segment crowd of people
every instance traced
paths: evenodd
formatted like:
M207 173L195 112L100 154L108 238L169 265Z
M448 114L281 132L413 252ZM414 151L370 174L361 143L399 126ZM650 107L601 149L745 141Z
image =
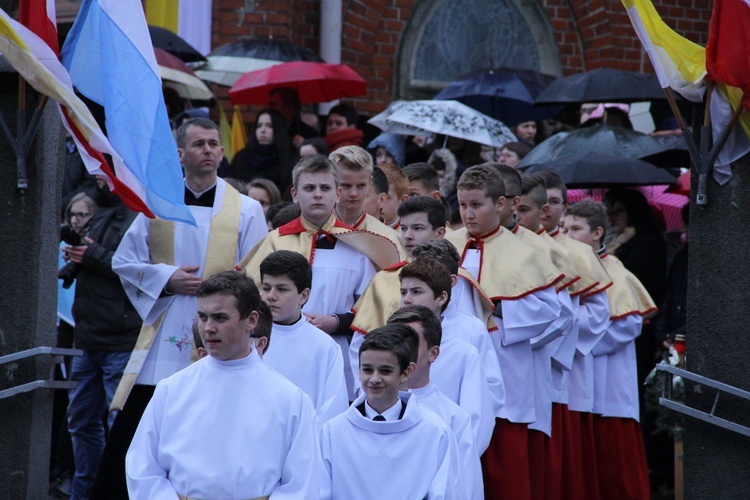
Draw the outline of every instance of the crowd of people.
M55 471L73 470L71 498L444 498L449 499L650 498L655 467L644 448L642 385L663 343L684 330L683 310L667 287L667 245L653 209L638 190L611 189L602 202L589 198L568 205L566 185L556 173L522 174L514 168L540 139L535 121L514 126L518 140L497 149L450 137L429 141L390 134L366 134L352 105L333 106L321 130L301 109L295 92L276 88L252 125L247 146L226 162L217 125L208 118L188 118L174 131L185 178L185 201L197 225L153 219L129 211L102 180L88 177L71 155L64 196L61 281L73 292L72 317L62 318L59 335L85 352L73 361L69 376L79 384L70 392L66 418L54 424L71 434L74 466L64 467L57 444ZM668 321L655 314L660 304L670 304Z

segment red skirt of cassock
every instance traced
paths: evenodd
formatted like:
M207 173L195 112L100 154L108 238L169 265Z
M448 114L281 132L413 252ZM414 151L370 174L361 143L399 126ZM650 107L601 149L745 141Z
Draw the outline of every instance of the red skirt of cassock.
M648 500L650 496L650 488L647 464L640 426L636 420L624 418L604 417L598 415L594 416L594 428L596 447L597 469L600 493L601 498L618 500L623 499Z
M489 446L481 459L484 484L485 498L501 500L530 500L529 460L528 455L528 433L527 424L517 424L504 419L497 418Z

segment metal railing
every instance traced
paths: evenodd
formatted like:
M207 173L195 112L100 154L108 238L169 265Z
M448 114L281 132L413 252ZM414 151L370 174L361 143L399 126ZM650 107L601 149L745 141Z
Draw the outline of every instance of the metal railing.
M717 410L721 394L726 393L750 402L750 392L740 389L670 365L663 364L656 367L657 372L661 372L662 379L661 396L658 404L670 409L740 434L750 437L750 427L715 416ZM710 413L705 412L688 406L682 402L672 399L672 376L681 376L684 380L717 390Z
M55 367L57 363L62 361L66 356L81 356L84 351L77 349L73 349L53 347L38 347L34 348L0 357L0 366L41 355L52 355L55 359L51 365L49 379L45 380L38 380L5 389L0 391L0 399L4 399L10 397L37 389L71 389L75 388L77 383L73 381L66 381L55 380Z

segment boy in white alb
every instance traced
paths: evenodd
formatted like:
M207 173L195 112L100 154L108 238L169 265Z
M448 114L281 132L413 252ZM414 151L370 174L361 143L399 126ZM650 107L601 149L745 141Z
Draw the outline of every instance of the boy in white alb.
M475 445L470 416L455 403L441 393L437 387L430 379L430 367L439 356L442 333L440 322L431 309L420 305L411 305L400 309L389 318L388 323L406 324L416 331L419 342L418 346L412 346L412 359L416 367L408 382L408 388L418 402L438 414L451 429L457 442L462 464L467 499L480 500L484 499L480 459L480 455ZM415 360L414 353L418 353Z
M569 207L566 219L566 227L569 236L590 245L596 250L614 284L606 291L610 307L610 326L599 342L593 347L594 365L594 431L596 446L596 466L598 477L599 493L601 498L648 498L650 494L648 470L639 419L639 410L635 340L640 335L643 322L658 312L655 304L641 283L616 257L608 255L602 241L608 220L605 205L587 198Z
M471 416L476 446L481 455L486 449L492 436L495 420L495 413L485 374L477 350L458 336L455 330L442 329L440 348L441 355L433 364L430 371L430 377L440 392L457 404ZM440 261L421 257L403 267L400 275L401 307L419 305L428 307L438 319L450 300L451 284L450 272Z
M567 338L553 357L553 373L556 364L567 371L567 391L569 432L571 439L563 447L563 464L566 471L563 477L563 493L569 497L599 499L596 469L593 409L594 401L594 362L592 350L606 332L610 323L610 311L606 291L612 285L612 281L599 258L590 245L564 235L560 227L567 208L567 187L558 174L550 171L539 172L543 178L547 193L548 210L542 214L542 224L546 232L561 247L567 250L583 276L589 275L598 284L589 291L580 296L577 339L574 346L569 345ZM567 468L567 464L574 464L573 468ZM562 420L565 425L563 408Z
M399 388L407 382L415 367L407 337L417 335L409 326L395 324L381 327L369 332L360 348L360 380L364 394L358 397L346 412L324 423L319 435L321 457L320 474L321 484L319 499L346 500L361 498L410 499L438 498L443 499L463 499L465 491L457 445L452 431L436 414L425 411L410 393L399 394Z
M535 421L534 398L534 377L531 340L544 335L548 328L560 317L561 306L554 286L565 277L550 263L540 258L538 253L499 224L506 201L503 182L498 171L488 165L477 165L466 170L457 184L457 191L461 216L466 228L452 232L448 238L462 254L462 266L477 277L480 284L496 304L494 318L500 334L492 338L500 364L506 393L506 399L495 425L495 431L489 447L483 458L483 473L486 496L493 498L529 499L531 494L529 473L527 424Z
M348 350L351 333L350 326L354 315L350 311L355 301L364 291L378 268L386 267L399 261L399 250L389 239L373 233L354 230L335 217L334 207L339 198L338 174L336 168L329 159L321 155L302 157L294 169L292 195L300 205L301 216L271 232L243 258L240 264L260 284L259 267L265 257L276 250L290 250L301 254L311 263L313 270L313 280L310 296L302 310L311 324L332 336L342 349L349 397L353 396L354 383L346 354Z
M316 499L319 489L319 477L316 473L318 454L315 411L307 395L281 375L264 365L251 345L250 336L258 321L259 294L254 282L239 271L225 271L204 280L198 288L198 328L209 356L159 382L138 426L126 457L127 489L131 499L183 498L272 498Z
M286 377L305 392L313 402L321 423L345 411L348 406L348 397L344 375L343 357L340 348L326 333L311 325L300 312L309 296L312 279L312 267L302 255L288 250L279 250L264 259L260 266L261 284L261 298L270 308L273 318L273 344L269 344L263 354L263 362Z

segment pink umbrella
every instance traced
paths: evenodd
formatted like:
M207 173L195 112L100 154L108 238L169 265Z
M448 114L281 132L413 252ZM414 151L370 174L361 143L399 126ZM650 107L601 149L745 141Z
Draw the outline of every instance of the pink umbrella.
M681 229L684 225L681 215L682 209L685 204L689 203L689 198L685 195L668 192L669 186L643 186L638 188L644 195L652 206L655 206L660 209L664 217L667 231L672 230Z

